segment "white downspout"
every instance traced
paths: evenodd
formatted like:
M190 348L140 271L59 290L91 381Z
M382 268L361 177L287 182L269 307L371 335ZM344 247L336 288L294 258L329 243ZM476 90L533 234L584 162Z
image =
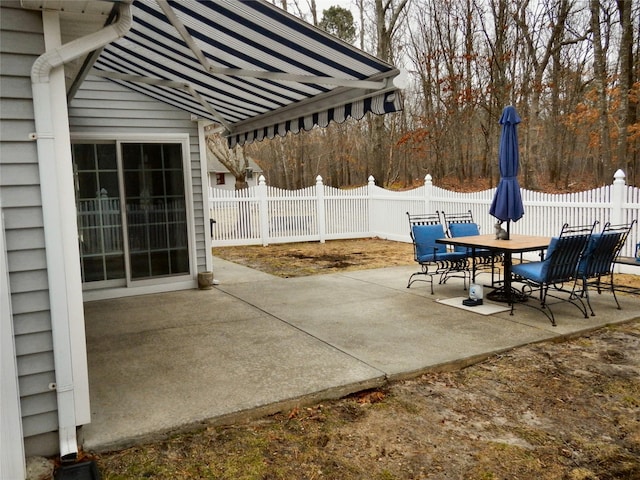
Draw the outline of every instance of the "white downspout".
M73 332L71 318L74 325L84 324L76 222L67 108L63 72L61 67L66 63L104 46L122 37L128 32L132 20L130 2L121 6L117 22L84 37L60 46L59 12L43 12L43 24L45 31L45 47L47 51L34 62L31 73L34 113L36 132L33 136L37 143L37 147L45 240L53 344L58 412L60 455L63 460L74 460L77 456L75 388L73 371L72 344L77 332ZM56 42L53 49L46 42Z

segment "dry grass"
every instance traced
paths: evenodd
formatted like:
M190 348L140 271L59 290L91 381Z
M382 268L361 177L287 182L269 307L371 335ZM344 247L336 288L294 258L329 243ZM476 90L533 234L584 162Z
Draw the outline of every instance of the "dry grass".
M323 243L313 242L274 244L265 247L257 246L217 247L212 250L214 256L285 278L335 272L414 264L412 244L371 238L354 240L334 240Z

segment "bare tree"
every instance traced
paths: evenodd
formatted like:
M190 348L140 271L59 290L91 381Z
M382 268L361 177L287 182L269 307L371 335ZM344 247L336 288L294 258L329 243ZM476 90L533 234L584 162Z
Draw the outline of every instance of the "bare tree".
M636 185L640 185L640 6L637 2L631 18L635 18L638 23L636 26L636 32L634 44L635 53L632 57L632 62L634 66L632 71L633 79L632 95L630 99L630 108L631 112L630 127L630 153L628 157L627 168L627 180Z
M527 139L521 159L525 187L530 188L535 187L535 179L533 175L534 163L541 156L544 140L541 136L542 129L541 124L541 99L548 85L545 81L545 75L548 69L549 63L555 51L561 48L565 23L571 9L571 3L567 0L543 2L537 5L543 9L539 12L533 12L538 21L527 21L527 13L530 1L526 0L520 2L514 16L525 43L527 51L527 64L531 65L532 75L530 87L523 85L523 102L528 108L528 121L525 125L526 132L525 137Z
M225 139L215 134L211 134L206 137L207 147L217 160L235 176L235 189L239 190L247 188L248 184L246 180L247 170L249 167L248 157L245 156L243 146L237 145L232 149L229 148Z
M232 149L228 148L227 143L225 139L216 134L211 134L206 136L206 141L208 149L214 156L218 160L235 176L235 194L241 196L247 191L248 185L246 178L247 170L249 165L248 160L244 153L244 146L237 145ZM238 205L237 230L243 236L250 237L252 233L251 210L249 203L241 203Z
M640 92L640 0L422 0L354 0L359 46L390 63L409 66L411 87L404 92L405 108L401 114L367 118L263 142L275 146L253 145L249 149L258 160L272 176L271 181L294 189L311 184L318 173L334 186L363 184L371 173L381 185L407 185L423 179L428 172L436 178L457 178L458 183L470 185L480 175L493 185L497 179L497 152L500 114L505 105L514 104L523 120L520 130L523 187L532 188L551 182L558 188L571 188L576 176L593 177L597 186L610 178L616 168L625 168L628 180L634 181L640 158L640 128L638 104ZM313 14L315 0L271 0L293 12L306 2L317 24L317 14Z
M491 187L497 175L497 159L499 132L499 126L498 121L503 108L515 101L514 83L509 77L510 65L517 56L517 46L509 44L510 29L508 4L507 0L491 0L486 10L483 6L483 2L476 2L474 10L479 17L479 21L484 38L485 51L484 56L489 67L485 85L484 103L480 106L484 109L484 114L479 116L480 127L483 137L484 148L482 156L482 174L489 179Z
M318 16L316 0L308 0L308 3L309 7L312 17L312 24L315 26L319 25L318 24Z

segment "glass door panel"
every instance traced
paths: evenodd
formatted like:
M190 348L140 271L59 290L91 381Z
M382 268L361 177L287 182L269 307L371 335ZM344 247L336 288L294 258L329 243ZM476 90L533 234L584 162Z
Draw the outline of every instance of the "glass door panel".
M111 285L117 284L124 285L126 277L123 235L115 142L109 144L73 144L72 149L74 168L76 179L76 203L82 279L83 283L100 286L107 282Z
M151 143L139 144L127 143L122 145L122 159L130 266L131 270L130 275L132 280L189 273L189 262L187 232L187 222L182 153L181 144L167 144Z

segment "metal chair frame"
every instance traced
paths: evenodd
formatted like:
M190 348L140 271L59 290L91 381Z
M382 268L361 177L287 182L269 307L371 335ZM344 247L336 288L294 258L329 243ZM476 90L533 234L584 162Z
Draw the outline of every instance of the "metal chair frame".
M471 259L474 263L474 271L487 272L491 272L491 285L493 286L500 282L500 268L496 265L504 262L504 255L502 254L480 249L475 252L475 257ZM454 238L455 236L451 229L451 224L476 224L479 235L481 229L479 225L474 221L472 211L468 210L467 212L448 214L443 211L438 212L441 216L448 238ZM467 254L469 258L473 257L471 249L467 249Z
M447 236L451 238L452 236L450 229L450 224L455 223L461 223L472 224L477 223L474 221L472 211L468 210L467 212L456 213L452 214L447 214L443 211L436 212L441 216L443 225L445 226ZM478 231L480 231L480 227L478 224Z
M590 302L589 285L595 285L598 295L602 293L603 288L602 277L609 277L609 283L604 286L609 286L613 295L617 309L622 309L616 295L614 279L614 262L624 245L633 227L636 223L635 218L630 224L611 225L608 221L604 226L602 232L592 236L590 243L584 256L579 265L578 270L582 283L582 294L586 299L592 316L596 315Z
M451 277L463 277L464 290L467 290L467 278L470 277L470 273L467 255L459 252L447 251L441 251L447 248L443 245L427 245L428 249L433 248L432 252L426 253L433 258L425 262L424 257L424 245L418 245L414 233L414 228L422 226L439 226L443 229L441 238L446 238L444 227L437 212L434 214L417 214L413 215L406 211L408 218L410 229L410 234L414 249L414 259L420 266L420 271L413 273L410 277L406 288L410 288L413 283L417 281L425 281L430 282L431 294L434 294L433 279L434 276L440 276L438 284L444 284Z
M559 236L552 239L545 260L538 262L532 262L518 265L513 267L514 281L523 283L522 292L531 298L534 292L539 292L540 308L536 307L527 303L520 303L540 310L545 314L553 326L557 326L554 314L550 307L551 304L566 302L570 303L580 310L584 317L588 318L587 309L581 298L580 291L577 287L580 279L578 272L578 266L581 259L586 250L597 221L591 225L571 226L567 224L563 225ZM533 275L532 272L536 272L541 275ZM550 297L557 301L549 301Z

